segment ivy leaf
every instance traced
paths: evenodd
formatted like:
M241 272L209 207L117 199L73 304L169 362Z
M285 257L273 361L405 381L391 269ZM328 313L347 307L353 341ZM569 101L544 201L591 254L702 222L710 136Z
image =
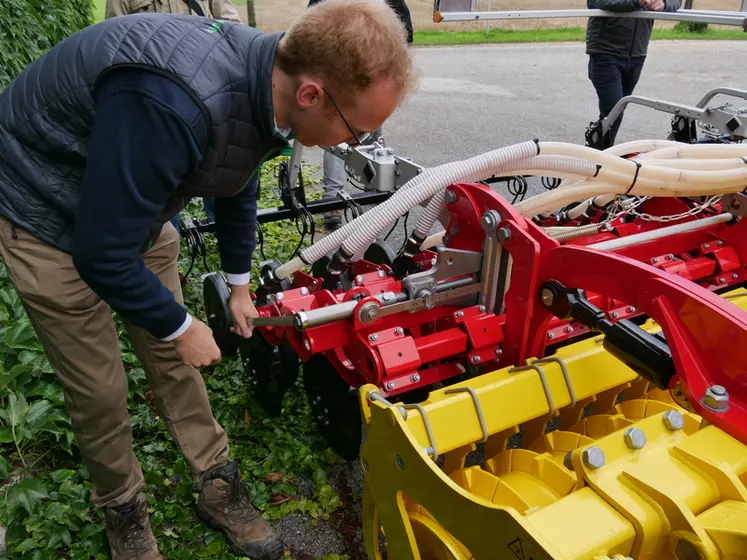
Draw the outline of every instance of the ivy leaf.
M28 538L15 547L14 552L25 552L34 549L37 545L33 538Z
M41 400L33 403L28 409L26 416L26 421L30 429L35 431L45 424L49 418L49 412L55 408L54 404L47 400Z
M50 477L55 484L59 484L69 479L75 475L75 471L68 469L61 469L51 473Z
M26 323L19 323L5 331L4 341L7 346L13 349L38 350L39 347L36 341L35 333L30 325ZM30 341L35 342L35 344L30 342Z

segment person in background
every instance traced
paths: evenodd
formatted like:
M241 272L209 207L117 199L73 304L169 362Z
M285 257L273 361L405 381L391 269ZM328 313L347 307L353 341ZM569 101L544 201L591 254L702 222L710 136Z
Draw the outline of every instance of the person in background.
M333 198L345 187L347 175L345 169L345 164L343 160L325 151L323 155L323 198ZM413 41L413 26L410 12L405 0L386 0L387 4L392 8L404 25L407 33L407 42L410 46ZM323 217L323 228L317 239L341 227L343 219L343 211L327 212ZM380 127L361 142L365 145L377 141L383 135ZM325 0L310 0L307 7L309 8Z
M242 23L241 18L231 0L106 0L105 18L141 13L177 13L188 14ZM209 222L215 222L215 206L213 197L205 197L203 201L204 209ZM258 190L259 173L251 179L250 189ZM179 232L179 213L170 220Z
M121 317L146 376L159 412L194 475L197 517L212 529L222 531L236 554L258 560L277 560L284 555L283 543L253 505L237 460L230 458L228 435L213 415L201 369L219 362L222 355L209 327L186 309L178 276L179 239L170 220L191 198L215 197L216 235L221 267L230 289L229 307L237 335L250 339L257 314L249 288L254 253L258 195L248 181L265 161L289 148L294 138L304 146L336 145L378 129L416 85L403 24L386 5L368 0L329 0L302 13L284 33L265 33L242 24L186 14L135 14L113 17L70 35L26 67L0 94L0 224L0 256L63 391L75 438L93 483L92 503L102 510L113 560L155 560L161 558L149 517L143 472L133 449L133 435L127 407L127 379L112 311Z
M654 23L651 19L604 17L590 17L588 23L586 33L586 52L589 56L588 67L588 76L597 92L600 120L605 118L620 99L633 93L642 72ZM622 13L645 10L675 12L681 7L681 0L587 0L587 8ZM609 130L610 145L614 144L616 136L622 121L622 114Z

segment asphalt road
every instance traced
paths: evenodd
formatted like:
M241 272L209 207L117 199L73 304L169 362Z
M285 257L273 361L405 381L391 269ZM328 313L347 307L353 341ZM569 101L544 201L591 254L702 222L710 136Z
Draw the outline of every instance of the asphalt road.
M430 166L471 157L496 148L533 139L583 144L586 127L599 117L596 94L588 78L587 61L583 43L530 44L439 47L420 47L415 49L415 60L421 76L419 88L395 113L384 126L385 141L400 155L409 157L421 165ZM747 60L747 41L655 41L650 44L649 53L635 95L693 105L710 89L724 86L747 89L747 79L738 60ZM627 108L617 142L635 139L663 139L669 134L671 115L637 106ZM307 161L321 164L320 149L307 150ZM400 230L392 235L389 241L396 246L402 239ZM729 100L719 95L713 102ZM415 222L413 213L410 219L411 228Z

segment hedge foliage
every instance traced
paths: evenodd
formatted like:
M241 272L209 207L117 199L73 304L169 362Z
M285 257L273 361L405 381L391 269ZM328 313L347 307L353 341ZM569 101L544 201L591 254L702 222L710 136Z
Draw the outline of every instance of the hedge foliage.
M29 64L62 39L93 23L93 0L0 0L0 91L4 88L9 82Z

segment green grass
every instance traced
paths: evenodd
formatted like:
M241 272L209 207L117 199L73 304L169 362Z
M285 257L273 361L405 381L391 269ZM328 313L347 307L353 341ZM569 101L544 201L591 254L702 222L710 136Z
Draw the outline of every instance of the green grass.
M577 42L585 40L585 28L578 27L568 28L520 30L493 29L488 32L480 31L461 31L433 30L415 31L414 36L414 45L444 45L504 43L561 42ZM651 40L747 40L747 33L740 29L729 29L725 30L709 28L703 32L694 33L676 29L654 29Z

